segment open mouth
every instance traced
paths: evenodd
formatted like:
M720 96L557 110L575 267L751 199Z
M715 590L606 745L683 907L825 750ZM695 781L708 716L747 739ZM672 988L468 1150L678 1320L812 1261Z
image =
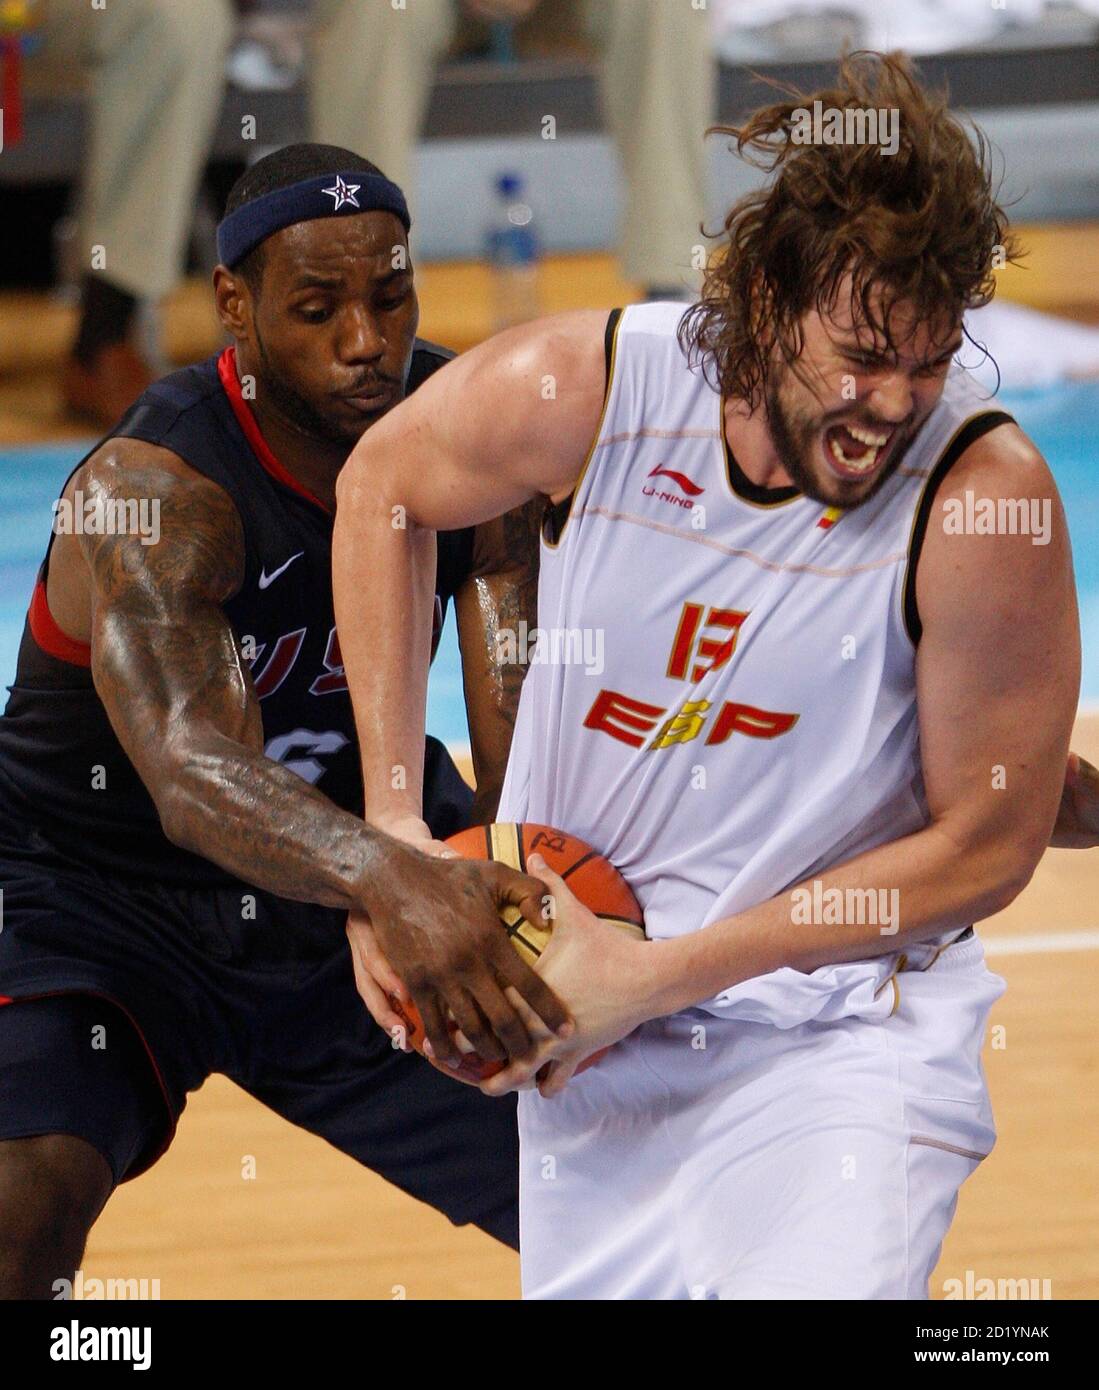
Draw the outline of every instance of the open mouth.
M843 479L863 479L874 473L883 460L896 433L896 426L886 430L873 430L851 423L828 427L824 434L824 451L828 462L833 471Z

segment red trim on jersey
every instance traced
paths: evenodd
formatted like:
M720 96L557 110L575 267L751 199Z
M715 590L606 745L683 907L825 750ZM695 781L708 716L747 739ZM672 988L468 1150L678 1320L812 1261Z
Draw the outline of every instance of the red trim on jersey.
M223 351L218 360L219 378L246 439L260 463L275 479L330 515L331 510L290 474L275 456L261 434L256 421L243 397L236 371L235 350L231 345ZM29 611L30 628L33 639L44 652L58 660L87 669L91 667L91 646L66 635L57 625L48 607L45 585L40 580L35 588Z
M263 437L256 420L242 394L236 368L235 348L229 345L219 356L217 366L219 378L238 422L251 448L264 469L279 482L310 502L330 516L334 513L289 472L276 457Z
M42 650L56 659L67 663L86 668L91 666L91 645L70 638L58 627L49 609L45 583L40 579L35 588L29 612L29 622L32 638Z
M0 104L4 112L4 135L12 146L21 141L24 133L23 104L23 81L21 36L18 32L4 35L0 40ZM16 20L16 25L20 26L20 21ZM24 25L29 21L23 20Z

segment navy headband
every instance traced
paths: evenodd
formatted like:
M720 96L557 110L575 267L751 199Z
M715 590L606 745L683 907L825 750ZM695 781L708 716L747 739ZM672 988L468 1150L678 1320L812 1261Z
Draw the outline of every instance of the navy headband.
M410 228L410 219L405 198L399 187L382 175L353 171L310 178L262 196L244 205L225 217L217 229L217 248L220 262L231 268L264 240L285 227L305 221L377 210L392 212L401 220L407 232Z

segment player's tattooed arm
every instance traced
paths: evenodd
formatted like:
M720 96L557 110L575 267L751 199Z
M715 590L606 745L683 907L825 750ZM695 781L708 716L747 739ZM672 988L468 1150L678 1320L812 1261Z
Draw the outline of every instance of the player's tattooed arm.
M90 576L92 675L118 738L152 796L166 834L176 844L210 860L248 882L290 898L338 907L361 906L362 889L389 842L340 809L291 771L265 756L259 702L222 604L241 587L244 565L244 538L238 514L228 495L166 450L136 441L113 441L95 454L74 482L87 496L154 502L159 506L159 540L147 546L138 535L84 535L80 543Z
M169 838L242 879L281 896L351 910L353 958L360 992L383 1028L396 1021L383 992L415 999L439 1058L450 1057L453 1045L445 1022L448 1007L482 1056L527 1057L533 1045L525 1025L503 995L508 983L519 986L540 1016L554 1027L568 1023L568 1012L520 959L498 928L499 913L507 904L536 913L543 889L537 880L494 863L463 862L452 868L346 813L291 771L265 756L259 702L223 607L243 580L244 541L239 518L228 496L167 451L131 441L114 441L76 475L86 496L156 501L160 511L160 541L146 547L139 536L84 536L82 545L90 576L92 675L117 735L153 798ZM490 935L498 954L478 951L476 941ZM362 978L368 956L371 979Z
M513 733L521 686L527 668L528 642L537 625L539 532L546 499L539 497L475 528L472 571L455 598L462 658L464 687L476 783L474 823L488 824L495 818Z

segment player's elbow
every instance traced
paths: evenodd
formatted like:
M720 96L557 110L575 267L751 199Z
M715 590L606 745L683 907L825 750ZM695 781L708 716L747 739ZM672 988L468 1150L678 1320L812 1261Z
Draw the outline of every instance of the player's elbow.
M995 886L991 898L991 905L986 915L992 915L1008 908L1028 885L1033 875L1036 863L1027 868L1011 867Z
M333 544L334 565L337 569L351 555L360 555L379 539L379 527L385 534L402 532L406 525L406 509L402 506L388 451L368 450L364 439L356 448L338 476L336 484L336 517Z
M364 485L366 476L366 465L362 454L363 444L359 442L337 477L335 490L336 496L336 526L346 525L353 516L361 515L362 510L367 501L367 491Z
M175 847L207 857L209 852L210 811L217 804L219 787L228 779L221 758L216 755L190 749L182 753L174 747L168 752L162 777L150 790L163 833Z
M1005 910L1021 894L1031 881L1045 848L1046 840L1026 831L1020 831L1017 835L996 844L988 855L989 864L988 909L983 915L990 915Z
M190 850L194 848L189 835L189 820L184 811L184 799L174 787L167 787L158 791L154 798L154 802L159 819L162 832L172 845L183 850Z
M937 826L950 844L949 855L957 876L955 882L966 912L974 920L980 920L1004 910L1019 896L1030 882L1044 849L1044 841L1028 827L961 827L943 819Z

